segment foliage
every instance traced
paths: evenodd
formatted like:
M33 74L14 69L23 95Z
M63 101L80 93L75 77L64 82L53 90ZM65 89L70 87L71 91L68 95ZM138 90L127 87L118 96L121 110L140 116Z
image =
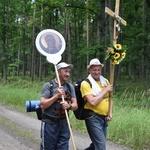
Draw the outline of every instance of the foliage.
M0 42L1 46L0 53L1 57L0 62L1 63L0 72L1 77L7 80L7 76L12 75L17 76L21 74L24 76L30 76L33 81L37 76L41 81L41 78L49 75L53 71L48 67L45 57L40 55L35 46L36 35L42 30L51 28L56 30L64 36L66 43L66 48L62 60L74 64L76 69L80 64L82 66L76 72L76 77L82 76L81 71L85 76L86 66L90 59L95 57L99 58L102 63L105 58L105 49L112 41L112 29L113 31L112 22L108 19L109 17L105 13L105 6L110 7L110 9L114 10L115 1L110 1L110 5L105 1L99 1L95 0L91 1L84 1L80 0L76 1L68 0L69 1L61 0L35 0L33 4L31 1L16 0L15 2L6 0L0 2ZM150 54L150 46L149 42L150 36L150 17L148 1L143 1L137 0L130 3L123 1L120 5L119 15L128 22L126 27L121 25L122 33L120 33L117 40L122 45L127 45L128 49L126 50L127 54L125 61L119 65L119 69L117 73L120 79L124 75L137 79L147 80L149 78ZM110 74L108 65L108 69L104 69L104 73Z

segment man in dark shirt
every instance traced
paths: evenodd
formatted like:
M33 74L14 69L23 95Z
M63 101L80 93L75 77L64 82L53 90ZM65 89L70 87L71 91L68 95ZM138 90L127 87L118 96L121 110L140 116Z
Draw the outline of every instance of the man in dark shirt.
M72 84L68 83L67 82L70 76L72 65L73 64L67 64L63 62L57 65L58 74L61 85L62 86L59 86L57 77L49 82L45 83L42 89L41 96L42 119L41 130L41 136L42 140L41 145L41 150L68 150L69 148L69 143L70 135L68 126L65 113L65 109L69 111L69 110L73 110L73 111L77 109L77 103L74 88ZM64 101L62 101L62 96L64 97Z

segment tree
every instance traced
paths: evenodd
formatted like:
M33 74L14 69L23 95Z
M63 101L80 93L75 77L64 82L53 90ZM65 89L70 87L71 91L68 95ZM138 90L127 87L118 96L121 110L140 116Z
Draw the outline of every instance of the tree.
M37 0L33 2L26 0L18 0L14 2L6 0L0 2L0 42L1 46L0 53L1 57L0 61L2 65L0 69L2 79L7 82L7 76L13 75L18 76L22 75L22 77L30 76L31 80L34 81L35 76L39 77L39 81L42 81L42 76L46 77L54 71L49 65L44 57L36 50L35 43L36 37L41 30L46 29L53 29L58 31L64 36L66 43L66 49L62 56L62 61L74 64L73 75L73 79L85 77L87 73L86 67L90 60L90 59L95 57L99 58L102 63L105 63L105 68L104 72L108 77L109 71L109 64L105 60L105 53L108 46L113 37L112 34L113 21L106 17L104 10L106 5L110 8L114 8L114 0L85 0L87 1L79 0ZM150 38L150 19L149 9L150 5L148 0L136 0L129 3L129 2L121 0L120 14L127 22L127 28L121 27L123 32L119 35L118 40L122 45L128 47L126 59L116 68L116 75L121 80L123 76L127 76L134 81L141 79L144 81L149 79L150 61L149 63L150 55L150 46L149 42Z

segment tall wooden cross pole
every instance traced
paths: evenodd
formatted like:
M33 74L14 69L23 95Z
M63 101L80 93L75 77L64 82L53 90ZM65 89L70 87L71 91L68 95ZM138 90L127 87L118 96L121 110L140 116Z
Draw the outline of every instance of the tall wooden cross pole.
M114 25L113 40L113 45L118 44L117 42L118 34L120 31L120 24L124 25L125 27L127 23L126 22L126 21L119 16L119 8L120 0L116 0L115 8L115 12L114 12L107 7L105 7L105 13L106 13L112 17L113 17L114 21ZM110 84L114 84L114 76L115 68L115 64L112 64L112 62L110 62ZM112 93L110 93L110 106L111 104L111 97ZM110 108L111 109L109 106L109 112L111 111Z

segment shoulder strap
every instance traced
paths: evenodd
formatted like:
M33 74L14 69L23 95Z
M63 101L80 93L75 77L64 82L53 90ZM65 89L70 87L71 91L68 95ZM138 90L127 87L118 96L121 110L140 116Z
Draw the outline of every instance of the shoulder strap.
M87 77L84 81L88 82L89 83L91 88L92 88L92 84L88 78ZM84 105L88 102L85 100L84 103Z
M50 96L52 96L51 93L52 95L52 91L54 84L52 79L50 82L49 80L50 86Z
M85 81L89 83L91 88L92 88L92 84L88 78L86 78Z

